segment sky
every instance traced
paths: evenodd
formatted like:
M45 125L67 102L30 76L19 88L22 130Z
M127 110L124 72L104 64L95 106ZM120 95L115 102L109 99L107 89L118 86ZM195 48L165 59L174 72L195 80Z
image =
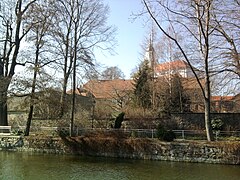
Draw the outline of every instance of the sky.
M115 54L113 55L108 54L104 53L104 55L98 53L96 56L97 61L103 64L108 67L112 66L116 66L122 70L124 74L126 79L130 77L131 72L136 68L140 61L142 56L142 49L141 45L143 41L144 37L146 37L149 28L147 27L145 21L140 17L133 20L133 14L137 14L141 11L143 7L140 0L104 0L104 3L108 4L110 10L108 22L109 25L113 25L117 27L116 39L118 44L115 49Z
M104 4L109 6L109 10L110 10L107 23L116 27L117 28L116 37L117 45L114 49L114 53L111 54L107 52L102 53L98 52L95 55L96 60L103 66L102 70L107 67L117 66L120 70L121 69L125 76L125 79L129 79L132 71L137 67L142 59L142 55L143 51L141 45L145 37L147 37L147 33L149 32L149 28L147 27L143 17L133 18L137 17L132 14L137 14L143 9L143 5L141 4L141 0L103 0ZM25 67L18 66L16 70L17 72L21 72Z

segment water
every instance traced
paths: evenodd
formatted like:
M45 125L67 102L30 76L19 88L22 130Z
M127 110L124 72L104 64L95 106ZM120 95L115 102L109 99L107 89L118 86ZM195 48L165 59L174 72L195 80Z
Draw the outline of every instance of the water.
M52 155L34 154L10 152L0 152L0 180L78 180L136 180L159 180L157 179L166 180L206 180L235 180L240 179L240 166L192 163L169 162L161 161L126 160L118 159L104 158L84 157L65 155Z

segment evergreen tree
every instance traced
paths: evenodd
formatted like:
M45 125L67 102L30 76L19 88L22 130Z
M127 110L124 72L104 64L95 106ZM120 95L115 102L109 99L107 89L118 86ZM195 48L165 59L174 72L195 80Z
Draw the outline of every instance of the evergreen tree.
M151 78L152 80L151 73L151 68L150 68L147 60L144 60L140 65L138 72L134 75L134 84L135 88L134 89L134 94L137 105L138 105L146 109L151 107L151 97L152 93L151 88Z

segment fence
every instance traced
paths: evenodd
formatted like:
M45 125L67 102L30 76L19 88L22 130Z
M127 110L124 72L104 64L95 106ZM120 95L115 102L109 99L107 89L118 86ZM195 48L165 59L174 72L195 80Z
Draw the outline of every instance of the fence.
M5 134L6 135L10 134L11 130L11 126L0 126L0 134Z
M85 135L93 133L102 133L106 134L117 133L126 137L147 138L157 138L157 130L155 129L110 129L90 128L91 129L75 127L74 129L74 133L76 136ZM175 132L176 139L189 140L206 140L206 133L205 131L195 130L173 130L174 134ZM31 127L31 131L30 129L31 134L41 134L41 133L53 135L57 135L58 132L61 132L65 134L65 135L69 135L70 129L69 127ZM214 132L215 141L216 140L224 140L239 139L240 137L240 131L217 131L219 132ZM16 130L16 128L15 127L15 131L19 131L19 130L23 132L25 127L23 125Z

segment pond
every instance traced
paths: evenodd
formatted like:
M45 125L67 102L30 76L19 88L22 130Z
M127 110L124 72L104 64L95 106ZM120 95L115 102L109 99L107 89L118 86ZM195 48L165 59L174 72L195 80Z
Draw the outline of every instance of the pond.
M207 179L212 180L236 180L240 178L240 166L212 164L196 163L169 162L165 161L133 160L117 159L107 158L85 157L69 155L60 155L38 154L0 151L0 180L40 180L44 179L59 180L79 180L77 179L86 180L136 180L153 180L158 179L165 180L169 179L184 180L190 179L193 180L203 180Z

